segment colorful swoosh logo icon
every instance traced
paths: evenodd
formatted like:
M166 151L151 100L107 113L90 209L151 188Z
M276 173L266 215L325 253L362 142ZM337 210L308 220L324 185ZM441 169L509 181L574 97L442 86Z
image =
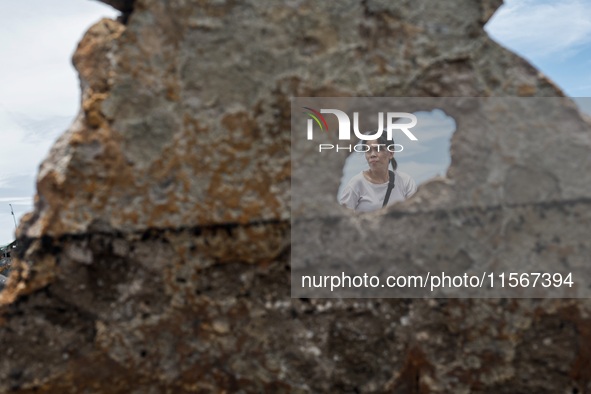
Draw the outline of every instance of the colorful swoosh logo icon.
M328 132L328 125L326 121L322 115L317 111L311 108L307 107L302 107L305 109L311 112L307 112L305 113L313 119L314 119L321 129L322 130Z

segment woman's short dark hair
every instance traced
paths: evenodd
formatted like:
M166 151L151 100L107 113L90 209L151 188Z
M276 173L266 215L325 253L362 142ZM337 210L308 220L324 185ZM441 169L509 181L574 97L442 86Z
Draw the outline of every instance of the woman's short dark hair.
M384 145L384 149L385 149L389 146L393 146L392 147L391 149L395 149L394 144L394 140L388 140L386 136L383 133L381 136L374 140L362 140L361 139L360 144L376 143L382 145ZM390 160L393 170L397 170L397 162L393 156L391 160ZM366 132L363 134L374 134L374 132Z

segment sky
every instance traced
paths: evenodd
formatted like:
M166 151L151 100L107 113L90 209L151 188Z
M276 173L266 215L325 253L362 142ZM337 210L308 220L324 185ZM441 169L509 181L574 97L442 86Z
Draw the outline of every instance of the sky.
M0 139L2 146L0 157L0 246L14 240L14 221L9 204L12 204L17 221L25 212L32 210L32 202L35 191L35 177L39 165L58 136L66 130L79 110L80 91L78 77L71 63L71 57L83 33L93 24L103 17L116 18L118 12L105 4L92 0L0 0L0 76Z
M14 223L9 204L13 206L17 221L25 212L32 210L36 170L57 137L66 130L79 110L79 84L76 72L71 65L71 57L83 33L94 23L104 17L115 18L118 14L113 8L94 0L0 0L0 104L0 136L4 148L0 157L0 246L14 240ZM484 28L494 40L525 58L550 78L568 95L574 97L591 97L591 4L591 0L507 0ZM435 113L427 116L442 122L444 133L437 137L434 150L430 152L417 152L401 159L401 167L410 168L418 183L432 176L445 173L449 164L449 140L455 126L445 115Z
M514 51L529 61L558 84L567 95L574 97L591 97L591 26L591 0L507 0L486 25L485 29L491 37L505 47Z

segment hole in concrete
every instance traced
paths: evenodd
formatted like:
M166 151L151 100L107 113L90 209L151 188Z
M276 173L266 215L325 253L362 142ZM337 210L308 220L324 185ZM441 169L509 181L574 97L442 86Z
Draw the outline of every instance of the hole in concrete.
M450 150L451 138L456 129L456 122L454 118L448 115L442 109L434 109L430 111L419 111L414 113L419 120L417 125L412 129L419 141L404 141L402 152L397 152L393 155L398 164L397 171L408 174L418 186L437 176L445 176L451 162ZM353 152L348 157L343 167L343 173L337 196L337 201L342 194L344 188L353 177L363 171L368 169L368 163L363 152ZM400 142L395 139L395 143Z

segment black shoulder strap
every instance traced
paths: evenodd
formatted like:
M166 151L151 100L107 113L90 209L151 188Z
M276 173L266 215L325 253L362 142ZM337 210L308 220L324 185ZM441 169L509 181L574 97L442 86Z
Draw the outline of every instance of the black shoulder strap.
M390 197L391 192L394 187L395 179L395 174L393 171L389 171L389 181L387 190L383 203L382 207L385 207L387 204Z

